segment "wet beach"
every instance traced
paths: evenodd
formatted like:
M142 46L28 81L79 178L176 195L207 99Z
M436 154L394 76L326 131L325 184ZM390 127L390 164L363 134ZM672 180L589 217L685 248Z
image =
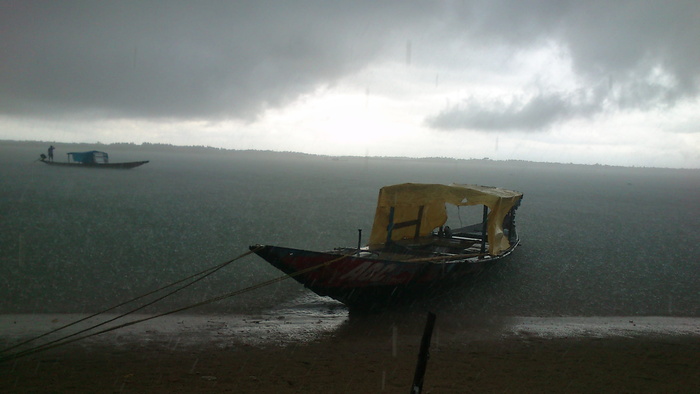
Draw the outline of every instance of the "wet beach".
M425 320L421 313L351 317L341 309L322 315L288 318L276 313L257 316L212 316L200 315L168 316L2 363L0 383L3 392L117 392L130 393L153 392L257 392L274 393L329 392L333 393L362 392L404 393L410 391ZM700 326L697 319L608 317L604 318L460 318L438 316L432 342L424 386L425 393L509 392L693 392L700 383ZM2 316L3 348L36 330L37 324L56 327L76 317L56 315L34 316Z

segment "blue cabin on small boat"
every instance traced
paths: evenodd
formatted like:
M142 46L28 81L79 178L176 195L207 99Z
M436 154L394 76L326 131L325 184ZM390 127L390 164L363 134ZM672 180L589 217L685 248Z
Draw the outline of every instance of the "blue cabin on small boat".
M89 151L87 152L71 152L67 153L69 162L73 162L85 164L92 164L109 163L108 155L106 152L96 151Z

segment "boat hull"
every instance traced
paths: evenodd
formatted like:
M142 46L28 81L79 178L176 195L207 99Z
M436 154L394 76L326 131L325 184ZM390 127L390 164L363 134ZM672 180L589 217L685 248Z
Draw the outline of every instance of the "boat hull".
M70 167L91 168L119 169L129 169L140 166L144 164L149 163L149 161L126 162L118 163L99 163L89 164L79 163L57 162L44 160L40 160L46 164L54 166Z
M407 302L423 296L436 288L443 288L482 271L485 267L507 256L518 245L515 241L509 250L498 256L490 256L452 260L448 259L420 262L384 260L368 256L361 256L336 252L319 252L266 245L255 245L250 247L255 253L317 294L333 298L352 308L369 309Z

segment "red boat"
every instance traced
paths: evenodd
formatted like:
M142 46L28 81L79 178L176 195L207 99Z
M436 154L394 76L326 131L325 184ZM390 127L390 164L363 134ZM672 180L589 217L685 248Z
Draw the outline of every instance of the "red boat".
M398 303L419 296L435 286L441 286L481 271L484 267L510 255L519 243L515 225L515 212L520 204L523 193L489 186L465 185L414 184L408 183L384 187L380 191L370 240L368 246L353 248L337 248L331 251L320 252L265 245L254 245L250 247L255 253L317 294L331 297L353 308L370 308ZM469 226L451 229L448 224L448 209L461 217L460 206L482 206L480 221Z

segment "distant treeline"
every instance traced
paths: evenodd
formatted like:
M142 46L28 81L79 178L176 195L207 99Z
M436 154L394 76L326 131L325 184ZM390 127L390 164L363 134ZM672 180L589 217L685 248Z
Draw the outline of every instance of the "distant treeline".
M0 145L6 147L15 146L19 148L31 148L43 152L50 144L62 151L78 151L99 150L109 152L117 151L180 153L217 155L236 154L254 154L259 155L264 154L272 157L276 155L300 158L325 158L335 160L365 159L398 161L451 162L491 163L491 165L505 164L549 167L561 165L602 168L625 168L625 167L597 164L556 163L552 162L536 162L512 159L506 160L498 160L487 158L458 159L446 157L423 157L425 158L374 156L370 157L350 156L333 156L287 151L257 150L241 150L199 145L179 145L145 142L140 144L127 142L104 144L100 142L92 143L67 143L47 141L32 141L0 140ZM630 167L634 168L654 168L652 167Z

